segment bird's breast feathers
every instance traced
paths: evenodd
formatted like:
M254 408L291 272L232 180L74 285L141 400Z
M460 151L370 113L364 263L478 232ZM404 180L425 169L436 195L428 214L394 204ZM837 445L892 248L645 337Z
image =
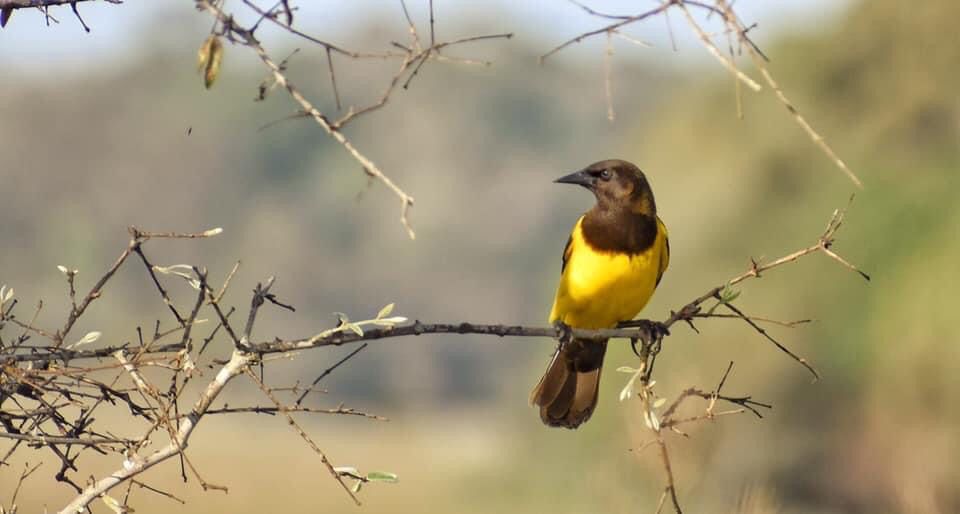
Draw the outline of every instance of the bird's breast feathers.
M595 250L584 237L581 226L582 218L573 229L566 255L566 261L550 317L551 322L559 320L573 327L594 329L614 327L618 322L631 319L641 311L653 294L659 278L667 264L668 254L666 229L658 219L658 234L649 249L636 254L630 254Z

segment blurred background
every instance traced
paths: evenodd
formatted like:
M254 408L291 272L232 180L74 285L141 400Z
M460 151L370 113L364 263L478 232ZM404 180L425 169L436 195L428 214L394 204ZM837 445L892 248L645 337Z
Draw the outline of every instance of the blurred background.
M679 325L665 344L656 372L659 393L671 397L690 385L713 388L730 360L737 362L724 390L775 404L763 421L744 415L689 427L689 438L669 438L681 502L690 513L946 513L960 511L960 348L955 326L960 247L960 73L959 4L953 0L737 2L785 92L866 184L860 191L811 143L770 91L743 96L744 119L737 119L736 87L675 15L676 52L662 17L627 30L654 48L615 41L612 83L616 120L605 119L602 39L574 46L537 67L537 57L565 39L603 24L567 2L437 2L438 38L513 31L514 39L457 47L450 55L492 60L490 67L431 62L385 109L352 125L346 134L417 200L411 216L418 238L410 242L397 220L397 201L310 121L294 120L260 128L295 111L282 91L253 103L264 70L247 48L227 46L222 74L210 92L195 71L196 51L212 23L185 1L78 5L92 32L86 35L66 7L50 11L61 21L48 28L39 12L17 11L0 39L0 282L15 288L24 309L44 300L39 326L61 323L67 306L60 265L79 269L79 286L86 291L126 245L128 224L155 230L197 231L222 225L225 234L211 240L158 242L146 248L156 262L204 264L218 281L241 259L230 300L243 310L255 282L276 274L275 291L298 311L268 310L256 327L261 338L307 336L333 324L337 310L359 320L396 301L396 314L427 321L544 324L568 231L592 200L587 193L550 181L604 157L628 158L646 171L671 234L672 265L644 316L657 319L748 267L750 258L774 258L815 242L833 210L857 195L835 249L874 277L869 284L820 254L743 284L739 304L753 315L818 321L770 331L817 366L824 378L813 385L807 372L741 323L723 320L702 321L699 334ZM664 483L656 451L634 452L648 437L637 403L616 401L627 376L613 370L633 362L626 344L612 344L597 413L576 432L544 428L526 399L555 345L547 340L427 336L376 342L324 381L329 393L312 398L315 406L345 405L387 416L389 423L343 417L301 417L305 426L336 464L399 473L400 483L364 488L364 512L653 512ZM136 512L356 511L319 460L281 419L253 415L205 420L191 442L190 457L207 481L228 486L229 495L179 483L179 465L170 461L143 478L186 499L185 505L135 489ZM380 50L407 33L396 1L300 3L302 30L358 50ZM122 271L76 332L103 330L103 344L132 340L135 327L167 315L141 268ZM323 52L277 33L264 33L263 41L278 59L300 45L290 75L324 111L334 111ZM379 95L395 63L337 61L343 102L362 105ZM18 499L23 513L60 508L73 494L52 479L58 464L51 460L24 484ZM311 379L351 349L316 350L272 369L274 384ZM23 452L0 472L0 501L7 502L24 462L38 463L42 455ZM237 383L226 402L267 404L257 391ZM91 455L78 461L84 473L102 473L119 463ZM594 7L629 13L630 2L593 2ZM426 28L426 2L410 2L414 16ZM228 356L229 344L219 339L211 351ZM189 288L173 284L178 299L191 298Z

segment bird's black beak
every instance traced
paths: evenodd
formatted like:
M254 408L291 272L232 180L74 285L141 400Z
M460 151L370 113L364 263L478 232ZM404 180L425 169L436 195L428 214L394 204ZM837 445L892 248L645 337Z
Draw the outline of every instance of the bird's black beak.
M554 181L556 183L579 185L592 190L596 183L596 178L588 173L584 169L559 178Z

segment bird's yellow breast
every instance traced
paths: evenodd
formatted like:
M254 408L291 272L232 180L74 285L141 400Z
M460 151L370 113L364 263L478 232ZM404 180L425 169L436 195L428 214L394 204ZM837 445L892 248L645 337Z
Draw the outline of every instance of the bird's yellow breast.
M582 233L582 216L573 229L566 255L566 262L550 315L550 322L561 321L572 327L593 329L613 327L620 321L630 320L640 312L647 303L656 288L659 277L666 268L669 258L666 229L661 221L657 220L658 232L650 248L638 254L629 255L624 253L597 251L588 244Z

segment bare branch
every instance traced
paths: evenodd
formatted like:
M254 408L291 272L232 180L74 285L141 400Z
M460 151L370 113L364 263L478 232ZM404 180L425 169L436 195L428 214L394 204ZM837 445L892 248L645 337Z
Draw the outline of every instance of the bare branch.
M104 287L131 252L140 255L156 292L176 315L177 326L162 331L159 320L148 338L138 329L138 344L112 344L90 349L53 344L28 346L19 340L0 348L1 363L0 399L10 399L20 410L0 410L1 437L16 441L7 456L20 445L49 449L62 463L56 478L74 486L79 495L63 512L75 512L111 489L162 461L175 456L181 458L185 477L187 467L207 489L223 488L203 480L184 452L194 429L204 415L250 413L284 416L325 463L334 479L343 480L316 443L297 425L292 413L347 415L377 419L381 417L340 405L335 408L305 407L302 402L321 380L363 350L371 340L430 334L463 334L558 339L567 332L560 327L459 323L406 323L406 318L391 315L392 305L381 310L375 318L358 322L341 318L339 325L303 339L252 341L251 336L260 308L267 302L293 310L273 294L273 278L255 287L243 330L233 330L220 302L239 265L234 265L219 290L207 283L207 272L196 266L178 265L194 274L167 271L190 280L199 291L188 307L174 307L161 278L141 247L152 239L186 236L190 234L154 233L131 229L132 238L125 250L87 297L68 309L68 319L75 318ZM846 211L838 208L815 243L765 264L752 260L750 268L690 302L661 322L640 319L612 329L594 330L572 329L569 334L579 339L623 338L635 344L639 341L641 395L649 425L657 431L657 441L668 477L666 496L679 509L663 428L679 433L678 426L750 411L760 417L759 409L770 407L746 397L727 396L721 393L729 370L712 393L696 388L687 388L657 420L651 377L656 359L672 324L680 320L690 323L712 317L737 317L809 369L809 365L757 324L776 321L749 316L734 304L730 287L818 251L859 272L831 249ZM290 352L364 342L322 373L307 387L269 388L248 367L288 356ZM179 400L197 365L191 359L201 354L193 348L194 326L204 308L214 309L220 322L204 341L204 347L223 328L235 345L231 359L217 362L220 370L196 400L190 413L179 412ZM125 439L94 428L92 414L101 404L122 404L149 424L141 438ZM67 474L78 471L75 461L84 450L106 453L124 453L123 468L82 488ZM250 375L274 405L210 408L229 381L242 372ZM683 399L700 396L709 403L704 413L681 418L675 414ZM150 368L168 373L170 386L163 392L148 381L158 376L144 371ZM150 456L138 455L159 433L170 439ZM94 372L119 369L120 373L109 382L94 380ZM82 367L76 363L113 357L119 364ZM19 323L26 335L45 333L31 323ZM735 410L714 411L718 400L735 404ZM16 320L11 301L0 322ZM295 394L288 406L276 394L282 391ZM131 378L132 386L116 386L121 375ZM161 343L162 338L177 334L177 342ZM81 407L79 416L66 414L74 406ZM36 408L28 407L19 397L38 403ZM714 314L720 305L733 314ZM713 300L718 303L704 310L704 303ZM142 403L130 398L142 394Z
M778 99L813 142L858 187L864 187L860 180L822 137L799 112L786 96L769 71L767 64L769 60L747 33L755 26L746 26L735 13L730 2L723 0L700 1L694 0L662 0L659 6L633 15L614 15L600 12L575 1L571 1L589 15L611 22L599 28L584 32L559 44L539 57L541 62L573 44L603 34L620 33L621 28L662 14L666 21L674 51L676 47L668 12L674 7L682 11L691 29L712 56L741 83L758 93L762 89L761 85L737 68L731 51L731 57L725 56L694 18L691 9L707 13L708 18L714 14L722 19L728 38L735 36L740 48L745 47L754 64ZM742 117L738 84L737 97L737 113Z
M113 438L85 438L63 437L4 432L0 432L0 438L24 441L44 445L69 445L96 446L108 444L130 444L135 441Z
M67 271L69 310L59 331L35 327L42 302L27 323L14 315L17 299L0 304L0 330L7 321L23 330L17 338L0 341L0 402L8 402L0 412L0 437L13 441L1 464L19 447L47 450L61 463L55 478L75 488L78 496L60 512L80 512L122 482L129 481L124 507L133 485L181 502L177 497L136 480L135 476L172 457L179 458L184 481L191 472L205 489L227 490L204 480L186 453L193 431L204 416L247 413L282 416L320 458L330 474L357 504L359 488L369 478L334 468L326 454L298 423L295 413L357 416L377 420L385 418L341 405L334 408L307 407L302 404L319 382L367 348L371 340L431 334L470 334L534 338L627 339L641 361L625 393L641 397L645 420L655 436L645 447L657 445L666 480L657 513L670 501L675 513L682 513L666 439L669 432L682 434L679 426L749 412L761 417L761 409L772 407L746 396L729 396L721 393L732 369L732 361L714 391L688 387L660 414L656 414L667 400L655 396L652 377L655 361L673 324L682 320L695 330L694 322L707 318L739 319L818 377L814 367L775 338L761 323L790 327L809 321L784 322L749 315L735 301L734 285L817 252L870 279L832 248L846 210L836 210L816 243L764 264L751 259L750 269L707 291L660 321L638 320L602 330L495 324L406 322L406 318L388 317L392 304L371 320L351 322L344 317L340 324L305 338L251 340L255 323L265 302L294 311L272 293L273 277L255 287L244 326L231 327L230 317L235 310L220 304L240 264L234 266L219 289L208 284L206 269L191 265L153 266L142 246L153 239L202 239L222 233L220 227L196 233L150 232L131 227L127 247L84 297L77 299L76 271ZM357 52L293 28L295 8L283 0L264 10L251 0L241 4L260 16L252 26L241 26L220 0L196 0L196 5L214 19L209 38L248 47L269 71L269 77L260 87L259 100L278 87L284 89L297 106L295 117L310 118L347 152L371 180L383 183L400 202L400 220L411 239L415 236L407 216L414 200L343 133L348 124L385 106L399 87L407 88L429 61L487 65L486 61L447 56L443 53L455 45L510 38L512 34L493 34L438 41L434 2L429 0L429 35L421 36L404 1L400 0L410 39L391 43L385 52ZM679 9L708 52L736 79L739 114L741 84L757 92L763 87L737 68L735 47L746 48L763 79L811 139L857 184L861 183L789 101L766 67L766 57L747 35L752 28L739 20L728 1L663 0L655 7L633 15L610 15L573 2L587 14L603 20L603 26L565 41L541 56L541 62L571 45L601 34L607 38L602 62L607 118L614 121L612 66L614 35L635 44L645 44L623 32L623 28L662 14L669 26L669 10ZM63 344L71 330L133 252L147 268L153 286L177 324L157 320L151 337L137 328L135 343L117 339L92 345L96 337L82 339L84 349ZM337 118L326 115L288 79L288 58L277 62L259 41L257 31L263 21L324 50ZM268 387L263 379L265 366L306 349L363 343L321 373L308 386ZM335 67L347 59L377 59L398 62L380 95L367 104L343 105ZM230 381L242 372L248 375L274 405L211 408ZM125 440L95 423L94 410L112 404L129 410L142 436ZM100 479L79 480L78 457L91 453L123 457L122 467ZM74 0L0 0L0 21L6 22L15 8L38 7L50 23L49 5L69 4L86 31ZM184 414L179 405L188 383L208 368L218 371ZM196 298L177 306L168 292L167 274L177 274L197 289ZM195 362L216 337L234 343L230 359ZM193 345L201 312L216 312L217 323L197 351ZM696 20L694 12L722 18L723 31L711 36ZM680 417L680 408L698 400L706 402L704 411ZM713 39L726 36L729 52L724 55ZM725 411L715 409L719 401L733 406ZM344 477L359 480L353 490ZM23 472L16 489L33 470ZM37 344L38 335L53 344ZM139 455L154 447L161 448L146 456Z
M173 441L147 457L141 457L135 454L125 460L123 466L87 488L59 512L63 514L72 514L81 511L102 494L125 481L178 454L187 446L189 438L204 414L226 385L230 381L245 370L252 360L251 355L235 351L229 362L220 369L215 378L201 395L191 412L182 422Z
M276 397L248 367L245 371L247 375L275 405L278 411L286 418L288 423L310 447L312 450L320 456L322 462L334 478L343 488L356 504L360 505L361 503L349 486L343 480L340 474L335 470L333 465L326 455L295 420L290 414L290 409L284 406Z
M415 64L404 85L406 87L425 62L440 55L440 50L448 46L489 39L511 38L512 34L502 34L468 37L445 42L437 42L435 38L432 2L430 19L431 35L430 46L424 50L420 48L419 37L404 3L402 4L414 44L403 53L367 54L349 51L333 44L305 34L282 22L278 18L281 12L292 20L287 6L283 3L284 11L274 10L264 11L249 0L244 0L244 4L268 20L294 35L322 46L326 50L337 110L341 108L331 52L354 58L380 58L403 57L399 71L394 75L382 97L371 105L357 109L352 107L340 120L333 122L318 109L286 76L284 63L279 64L268 54L255 36L256 26L245 28L238 25L233 16L224 11L221 4L208 0L198 0L197 5L211 14L230 38L252 49L271 73L274 84L285 89L304 114L314 120L325 132L342 146L360 165L363 172L385 185L400 201L400 220L410 239L416 238L409 219L409 211L414 203L414 198L397 184L365 154L359 151L342 131L343 127L358 116L380 108L385 104L402 76ZM265 87L261 86L261 98L265 93Z
M13 9L38 8L58 6L86 2L98 1L96 0L0 0L0 9ZM106 3L117 4L121 4L123 0L98 0Z
M759 84L738 69L733 61L729 58L723 55L710 38L703 30L695 20L690 12L681 1L678 5L690 25L710 54L718 60L724 68L728 70L733 76L756 92L759 92L762 88Z

